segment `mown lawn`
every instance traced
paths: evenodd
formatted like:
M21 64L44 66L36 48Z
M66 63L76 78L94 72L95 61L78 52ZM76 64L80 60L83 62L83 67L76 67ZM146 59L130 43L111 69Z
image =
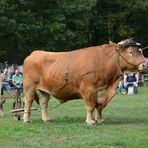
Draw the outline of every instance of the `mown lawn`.
M12 117L10 113L11 107L11 102L7 101L4 106L5 110L5 114L3 118L0 119L0 148L148 148L148 87L141 87L139 90L139 94L135 95L117 95L108 105L105 109L103 113L105 121L102 125L92 126L88 126L84 123L86 112L84 104L82 100L70 101L52 110L51 109L59 103L55 100L51 100L49 104L49 112L50 116L53 120L51 124L43 123L40 119L40 111L34 111L31 115L32 123L28 125L23 124L22 120L20 121L15 121ZM38 107L35 103L34 107Z

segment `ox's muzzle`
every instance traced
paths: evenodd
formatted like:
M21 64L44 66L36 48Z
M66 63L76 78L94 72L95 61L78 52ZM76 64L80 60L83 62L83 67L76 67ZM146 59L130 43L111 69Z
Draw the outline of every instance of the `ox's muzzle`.
M145 70L148 69L148 61L146 59L143 63L138 66L139 71Z

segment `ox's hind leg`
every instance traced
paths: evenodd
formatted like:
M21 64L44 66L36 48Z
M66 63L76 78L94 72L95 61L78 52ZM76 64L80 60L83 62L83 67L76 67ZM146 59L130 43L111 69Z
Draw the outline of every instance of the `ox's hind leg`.
M50 120L48 116L48 104L50 97L50 95L38 89L37 91L36 89L36 92L39 98L39 103L41 108L42 120L45 122L51 121Z
M30 123L30 116L31 108L33 101L32 97L30 96L26 96L24 97L25 101L24 99L24 116L23 117L24 123ZM25 99L26 97L28 99ZM29 99L30 98L32 99Z
M31 108L33 101L35 98L35 93L34 88L32 88L28 89L25 93L24 100L24 116L23 117L24 123L30 123L30 116Z

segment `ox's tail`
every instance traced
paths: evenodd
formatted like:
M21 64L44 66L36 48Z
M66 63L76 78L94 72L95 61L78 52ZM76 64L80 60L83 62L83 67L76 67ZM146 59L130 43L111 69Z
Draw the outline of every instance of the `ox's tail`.
M39 105L39 98L37 94L35 94L35 100L38 105Z

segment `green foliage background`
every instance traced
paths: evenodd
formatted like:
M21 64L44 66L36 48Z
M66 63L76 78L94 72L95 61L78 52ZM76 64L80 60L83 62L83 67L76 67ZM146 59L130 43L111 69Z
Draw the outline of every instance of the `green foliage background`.
M34 50L39 49L50 51L67 51L77 49L83 47L91 46L105 43L111 40L117 42L123 39L131 37L135 37L136 40L144 45L148 45L148 1L146 0L105 0L0 0L0 62L3 62L7 60L12 63L22 63L25 57Z

